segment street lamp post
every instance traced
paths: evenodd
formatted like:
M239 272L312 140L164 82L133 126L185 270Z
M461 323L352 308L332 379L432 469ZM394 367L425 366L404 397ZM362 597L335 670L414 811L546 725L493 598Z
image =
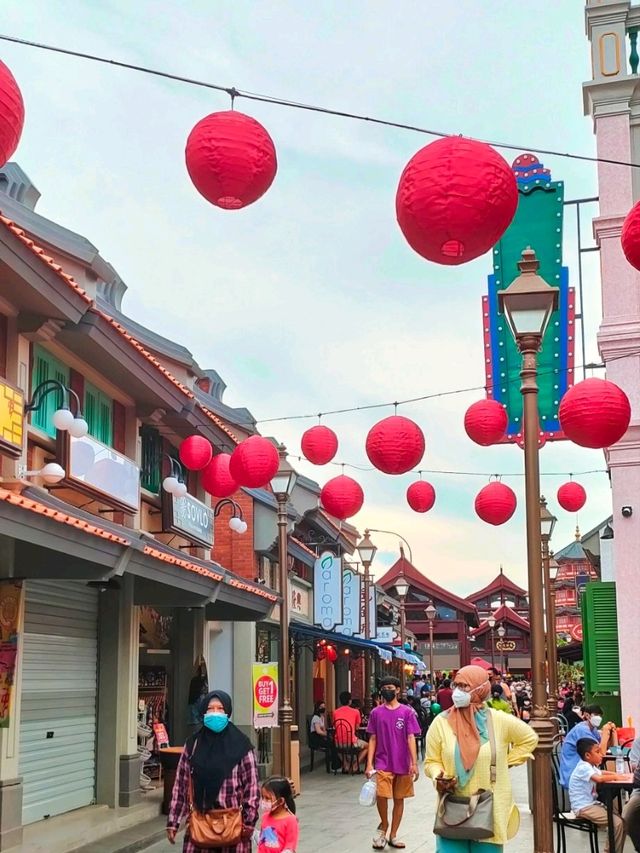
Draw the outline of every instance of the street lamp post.
M370 531L365 529L363 538L357 546L358 551L364 570L364 635L367 640L373 639L371 635L370 616L371 579L370 568L378 548L370 540ZM365 686L364 709L367 714L371 711L372 703L372 689L371 654L369 650L365 650L364 660L365 666Z
M287 461L286 448L281 444L278 448L280 460L279 470L271 481L272 490L277 502L279 584L281 597L280 614L280 656L278 678L279 701L280 751L280 771L285 778L291 778L291 727L293 720L293 709L291 704L290 689L289 622L288 555L288 521L287 510L288 500L297 479L296 473Z
M538 441L539 425L537 371L537 357L551 316L558 303L558 288L551 287L537 274L539 263L533 250L529 247L522 252L518 266L520 273L508 287L498 293L499 304L512 333L522 358L521 379L521 392L523 399L523 426L525 478L528 580L530 606L533 710L532 725L539 737L532 769L534 813L534 853L553 853L552 773L551 756L554 728L548 713L545 677L545 638L541 554L539 448Z
M552 588L550 574L550 556L549 543L553 533L557 519L548 509L545 498L541 496L540 501L540 523L542 547L541 553L545 592L546 630L548 693L548 710L553 717L557 712L557 694L558 690L557 675L557 652L555 618L555 592Z
M431 683L434 684L434 646L433 633L434 621L437 615L437 610L432 601L429 601L428 605L425 610L425 614L427 618L429 631L429 644L430 666L430 673Z
M506 634L506 630L503 624L498 627L497 632L499 637L500 649L500 670L503 675L505 671L504 660L503 640Z
M394 583L395 589L400 601L400 620L401 642L401 648L404 655L406 624L405 600L410 586L401 572ZM405 666L403 662L401 673L401 691L404 695L406 684L406 677Z
M493 668L495 668L495 651L494 647L495 641L495 630L496 620L492 613L487 620L490 630L491 657L491 663Z

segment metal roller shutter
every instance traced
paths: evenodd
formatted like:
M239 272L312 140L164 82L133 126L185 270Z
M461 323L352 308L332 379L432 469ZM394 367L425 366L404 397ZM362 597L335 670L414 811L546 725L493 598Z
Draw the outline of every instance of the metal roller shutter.
M96 728L98 593L83 582L69 581L30 581L26 583L25 618L22 652L23 661L19 772L23 779L23 823L29 823L91 804L95 797L95 750Z

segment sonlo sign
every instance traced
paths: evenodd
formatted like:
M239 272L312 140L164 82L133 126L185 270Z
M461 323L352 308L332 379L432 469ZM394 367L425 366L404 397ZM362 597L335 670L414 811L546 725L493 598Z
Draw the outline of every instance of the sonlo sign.
M322 553L315 562L314 567L314 624L326 630L332 630L343 622L343 583L341 559L329 551Z

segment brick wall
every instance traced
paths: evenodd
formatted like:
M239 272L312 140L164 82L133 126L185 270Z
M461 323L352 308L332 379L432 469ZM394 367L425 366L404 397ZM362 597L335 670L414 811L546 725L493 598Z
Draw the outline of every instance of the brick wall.
M212 559L219 563L222 567L230 570L238 575L251 580L258 576L258 565L254 549L253 510L253 499L243 491L239 491L231 497L241 507L244 519L248 526L247 531L243 534L238 534L229 528L228 523L233 513L232 507L224 506L215 521L214 547L212 551Z

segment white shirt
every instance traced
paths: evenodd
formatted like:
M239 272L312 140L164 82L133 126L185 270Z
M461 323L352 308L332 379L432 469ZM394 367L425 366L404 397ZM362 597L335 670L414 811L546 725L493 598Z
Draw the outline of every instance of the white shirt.
M599 769L584 760L580 760L573 771L570 778L569 785L569 795L572 811L576 814L582 809L591 806L597 801L595 784L592 780L593 775L599 775Z
M310 724L310 729L311 733L316 733L316 727L319 726L324 729L325 727L325 719L324 715L319 715L317 714L312 717Z

